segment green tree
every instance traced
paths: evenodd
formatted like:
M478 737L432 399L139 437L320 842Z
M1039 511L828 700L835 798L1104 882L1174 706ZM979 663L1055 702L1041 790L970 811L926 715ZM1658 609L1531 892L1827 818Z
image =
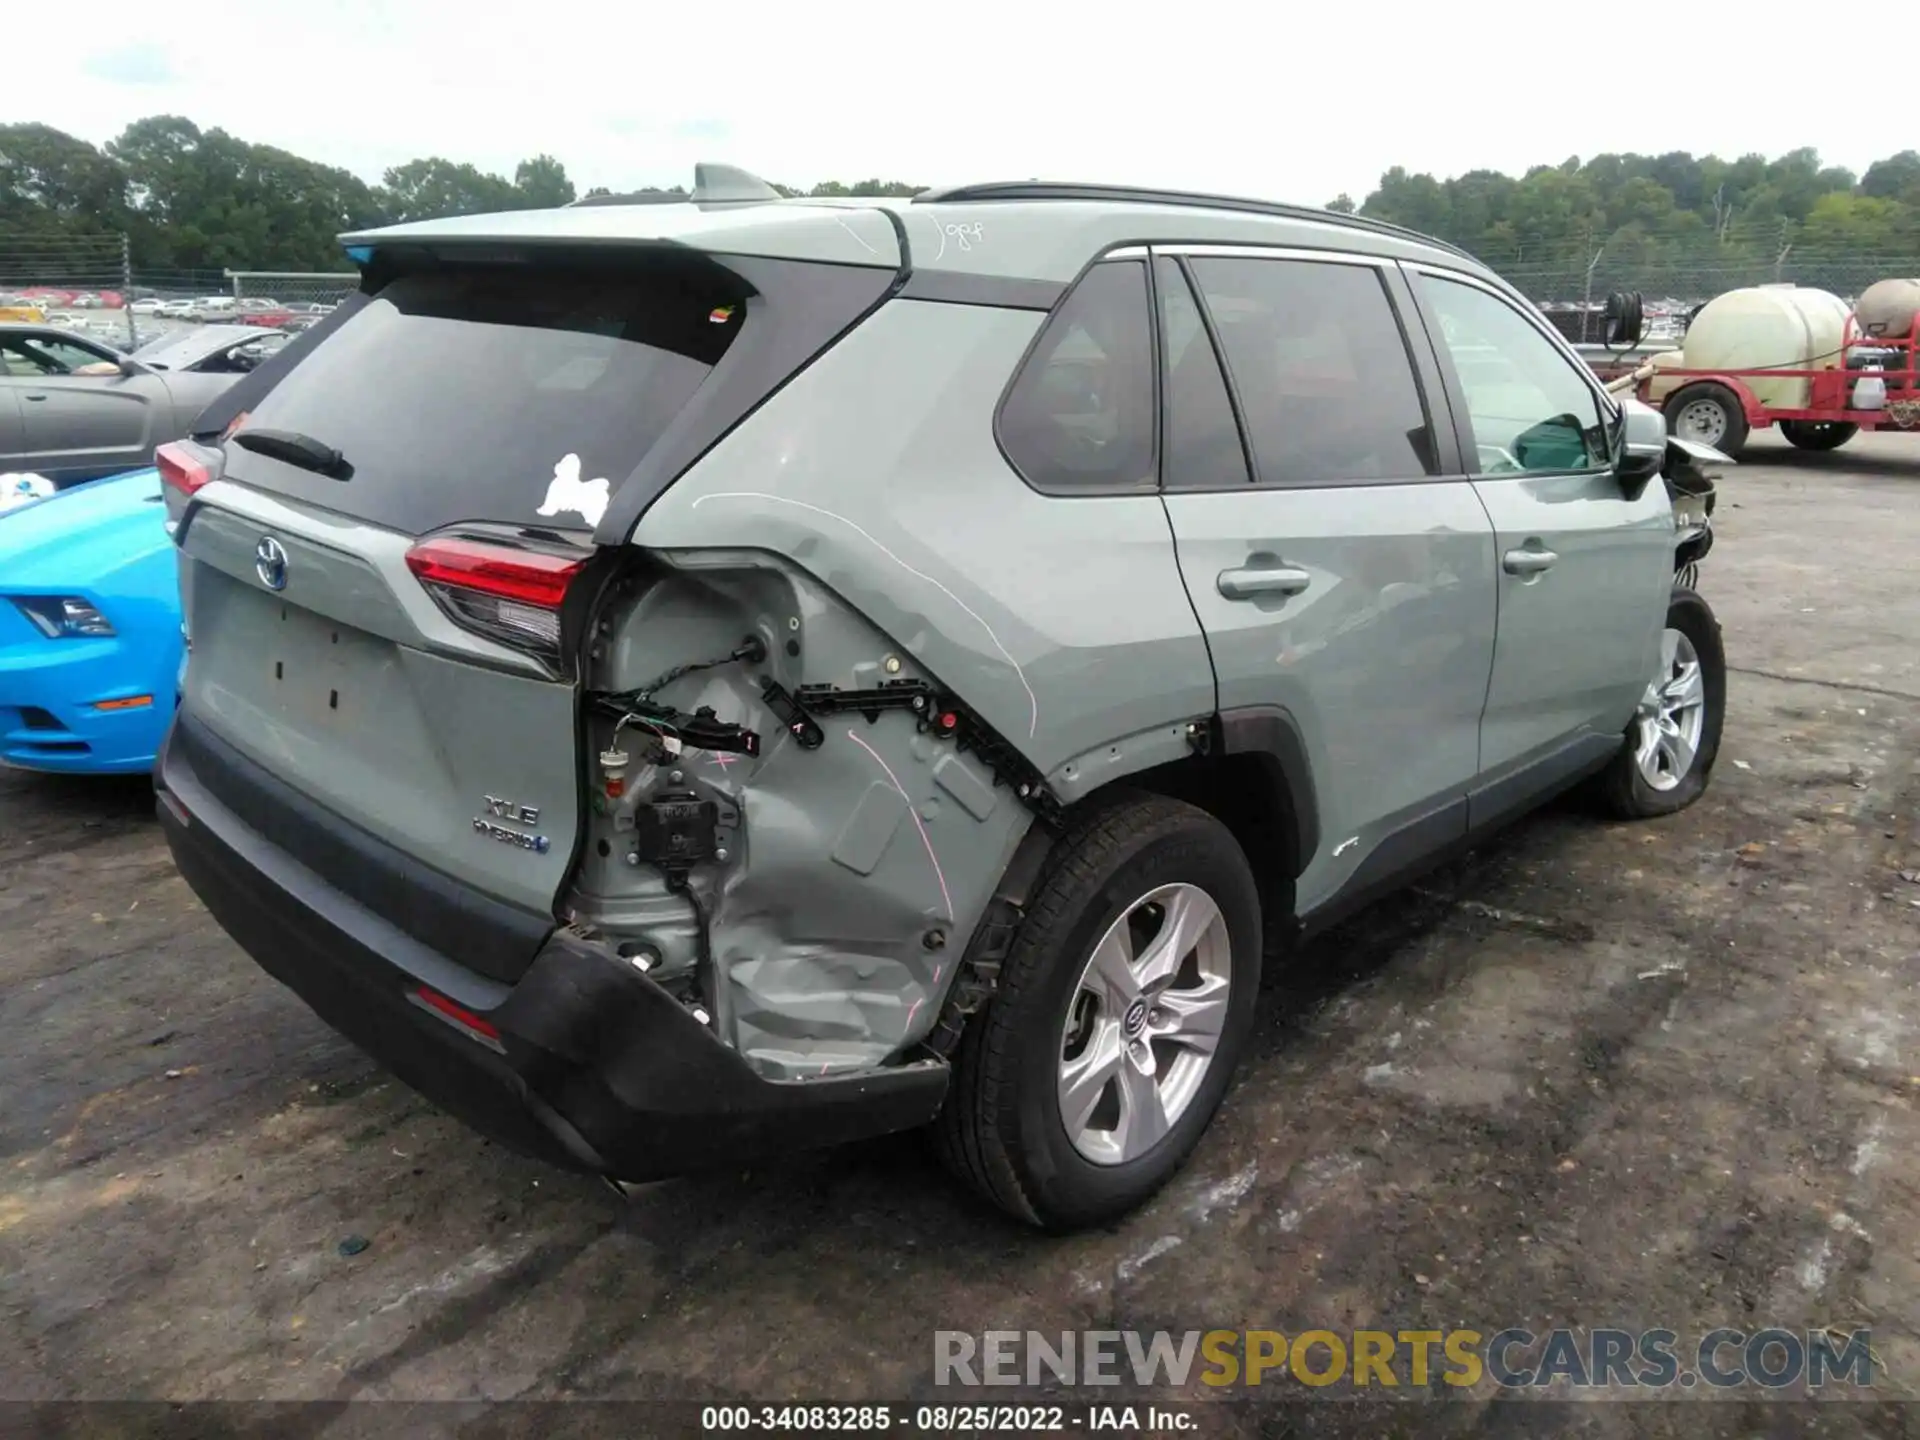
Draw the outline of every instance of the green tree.
M1910 149L1871 164L1861 178L1859 189L1863 195L1877 199L1896 200L1908 205L1920 205L1920 153Z
M803 193L810 197L837 197L860 196L910 197L925 190L926 186L870 178L849 184L832 181L819 183Z
M1329 207L1395 221L1463 245L1541 296L1577 294L1611 284L1696 290L1777 275L1844 290L1881 274L1912 273L1920 249L1920 151L1906 150L1876 161L1857 178L1804 147L1779 156L1606 153L1533 167L1520 177L1479 169L1446 179L1390 167L1358 207L1343 193ZM427 156L391 168L375 186L348 172L172 115L137 120L102 149L40 123L0 124L0 233L20 237L129 235L136 269L329 269L339 266L338 234L387 222L569 204L578 192L559 158L541 153L518 163L511 179L445 157ZM921 186L876 178L774 187L788 196L912 196ZM626 191L634 196L685 196L683 186Z
M121 168L91 144L41 123L0 125L0 226L11 228L28 226L43 230L95 230L123 222L127 209L127 176Z
M562 163L550 155L543 153L519 163L515 170L514 185L528 206L535 208L554 208L568 204L576 200L576 190Z
M481 171L471 163L457 163L438 156L418 159L387 170L382 178L387 208L394 221L418 220L528 208L526 195L504 177Z
M343 231L381 222L387 217L374 189L344 169L322 165L277 148L250 144L218 129L203 131L182 116L159 116L136 122L107 148L127 188L136 266L173 269L226 268L281 269L338 268L341 262L336 236Z

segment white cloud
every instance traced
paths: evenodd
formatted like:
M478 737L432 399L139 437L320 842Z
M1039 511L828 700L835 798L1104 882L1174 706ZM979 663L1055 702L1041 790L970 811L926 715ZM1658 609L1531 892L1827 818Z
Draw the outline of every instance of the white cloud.
M168 111L376 178L384 167L435 152L508 175L519 158L551 151L582 187L689 181L695 159L724 159L788 184L872 176L932 182L1046 176L1215 189L1320 203L1345 190L1360 199L1389 164L1446 174L1479 167L1510 170L1608 150L1778 153L1805 144L1856 170L1897 144L1808 98L1827 71L1808 71L1779 24L1800 13L1770 0L1714 32L1710 65L1663 59L1659 26L1638 27L1635 13L1502 0L1344 9L1253 3L1091 7L1030 0L853 0L805 6L745 0L721 10L597 0L483 7L446 0L307 0L295 7L236 0L99 0L88 8L88 32L119 37L101 52L54 44L9 73L9 111L100 142L140 116ZM113 78L107 52L141 60L139 85Z

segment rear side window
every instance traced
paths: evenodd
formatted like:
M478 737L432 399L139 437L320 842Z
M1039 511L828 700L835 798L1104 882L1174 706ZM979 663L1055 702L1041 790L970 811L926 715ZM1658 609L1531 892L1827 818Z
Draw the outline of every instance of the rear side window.
M1287 259L1195 257L1191 269L1218 332L1240 403L1261 484L1307 486L1345 482L1411 480L1437 473L1434 445L1409 352L1381 275L1373 266Z
M1053 313L1002 403L995 429L1008 459L1032 486L1046 492L1150 490L1155 487L1153 337L1145 264L1139 261L1110 261L1094 266Z
M1249 483L1250 477L1243 442L1219 360L1188 281L1177 262L1164 258L1156 262L1156 286L1162 315L1166 410L1164 482L1168 489L1229 489Z
M308 474L229 445L229 466L243 481L270 472L273 488L413 534L470 519L571 529L591 528L605 503L693 396L744 326L744 296L710 267L680 266L591 270L467 266L400 276L385 286L266 394L252 410L247 428L294 431L340 451L353 472L346 483Z

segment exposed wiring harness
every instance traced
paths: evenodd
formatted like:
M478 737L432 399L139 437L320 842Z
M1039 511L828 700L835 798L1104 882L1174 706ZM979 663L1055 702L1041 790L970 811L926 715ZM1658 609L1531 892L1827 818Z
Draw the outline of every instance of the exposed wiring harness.
M650 702L653 694L687 675L735 663L759 664L765 660L767 653L765 643L757 636L751 636L739 646L725 656L675 666L634 690L613 693L605 698L617 701L623 699L641 703Z
M673 758L684 748L726 751L758 756L760 743L759 734L738 724L719 720L709 706L689 713L652 699L659 690L688 675L736 663L758 664L766 659L766 645L758 636L750 636L727 655L676 666L639 687L627 690L595 693L590 702L603 713L616 717L610 744L615 750L621 733L631 725L648 733L657 741L658 758Z
M677 665L633 689L595 694L591 699L600 710L616 716L608 750L618 752L620 735L630 727L650 735L657 745L656 759L672 759L685 748L735 751L757 756L760 736L744 727L719 720L709 706L687 713L653 699L663 688L689 675L736 663L757 664L767 659L767 647L759 636L750 636L726 655ZM693 794L659 796L654 808L669 809L689 805L707 812L705 840L691 849L681 849L677 836L667 853L657 851L645 858L663 877L668 890L685 898L692 912L695 930L694 988L702 1024L713 1022L716 983L712 944L712 913L690 878L693 865L712 858L712 801L699 801Z
M711 913L701 898L686 869L668 864L656 864L670 891L681 895L687 900L694 917L696 949L695 966L695 987L710 1018L713 1013L716 984L711 939Z

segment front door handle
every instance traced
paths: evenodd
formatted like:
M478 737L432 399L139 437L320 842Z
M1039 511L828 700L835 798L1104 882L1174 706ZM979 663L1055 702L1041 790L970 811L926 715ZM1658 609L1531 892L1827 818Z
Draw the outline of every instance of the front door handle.
M1218 593L1230 600L1245 600L1264 595L1296 595L1307 589L1311 582L1311 574L1302 568L1287 566L1249 567L1227 569L1219 573L1216 583Z
M1503 558L1503 566L1507 573L1517 575L1537 575L1551 568L1558 560L1558 553L1545 549L1516 548L1506 552Z

